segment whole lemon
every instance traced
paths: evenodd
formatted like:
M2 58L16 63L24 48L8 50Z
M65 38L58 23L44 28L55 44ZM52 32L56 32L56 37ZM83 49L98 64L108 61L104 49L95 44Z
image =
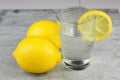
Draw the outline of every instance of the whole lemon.
M50 40L59 48L61 47L60 43L60 39L59 28L56 22L55 22L51 20L39 20L41 21L37 21L33 23L30 27L27 32L27 37L32 36L41 36L46 38Z
M13 51L13 56L14 56L19 66L24 70L28 72L35 73L43 73L49 71L54 68L57 63L61 60L61 54L57 47L50 41L46 39L38 37L27 37L29 38L25 38L22 40L20 42L17 46L14 52Z

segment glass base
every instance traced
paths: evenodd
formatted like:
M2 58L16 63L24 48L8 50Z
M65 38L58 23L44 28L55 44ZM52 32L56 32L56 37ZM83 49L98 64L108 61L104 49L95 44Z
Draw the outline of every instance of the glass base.
M75 60L63 59L65 65L68 69L75 70L82 70L88 67L90 63L91 59L88 59L80 61Z

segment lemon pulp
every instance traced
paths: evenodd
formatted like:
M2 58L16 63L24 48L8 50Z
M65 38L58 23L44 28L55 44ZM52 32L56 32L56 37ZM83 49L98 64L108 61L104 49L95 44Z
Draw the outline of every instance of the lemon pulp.
M78 20L78 29L80 32L81 34L82 32L82 37L83 39L88 41L92 41L96 39L96 41L100 41L103 40L109 36L112 30L112 21L109 15L106 13L102 11L98 10L92 10L85 12Z

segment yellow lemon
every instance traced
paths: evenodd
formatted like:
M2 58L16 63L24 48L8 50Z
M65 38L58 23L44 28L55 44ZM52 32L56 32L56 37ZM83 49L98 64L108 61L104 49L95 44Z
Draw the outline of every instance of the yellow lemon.
M59 28L56 22L55 22L51 20L39 20L41 21L34 22L30 27L27 32L27 37L32 36L41 36L46 38L50 40L59 48L61 47L60 40Z
M82 38L85 40L90 41L94 41L92 40L96 39L96 41L100 41L103 40L109 36L112 30L112 21L109 15L106 13L102 11L98 10L92 10L88 11L84 13L83 12L83 16L82 14L81 16L78 20L78 29L82 34Z
M19 66L24 70L28 72L35 73L42 73L47 72L54 68L57 63L60 62L61 58L61 54L57 47L50 41L46 39L38 37L27 37L29 38L25 38L22 40L20 42L17 46L14 52L13 51L13 56L14 56Z

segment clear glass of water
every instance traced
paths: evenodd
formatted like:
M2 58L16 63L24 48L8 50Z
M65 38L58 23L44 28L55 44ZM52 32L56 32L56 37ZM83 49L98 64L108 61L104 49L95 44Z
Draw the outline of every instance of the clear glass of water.
M94 41L92 42L90 42L83 40L81 35L82 35L78 29L77 26L78 26L77 22L82 13L83 13L88 10L84 8L69 8L67 9L61 10L58 14L57 18L58 24L60 28L60 32L61 42L62 47L61 47L63 58L64 58L63 61L66 67L73 70L81 70L86 68L89 64L91 60L90 57L91 52L93 48Z

